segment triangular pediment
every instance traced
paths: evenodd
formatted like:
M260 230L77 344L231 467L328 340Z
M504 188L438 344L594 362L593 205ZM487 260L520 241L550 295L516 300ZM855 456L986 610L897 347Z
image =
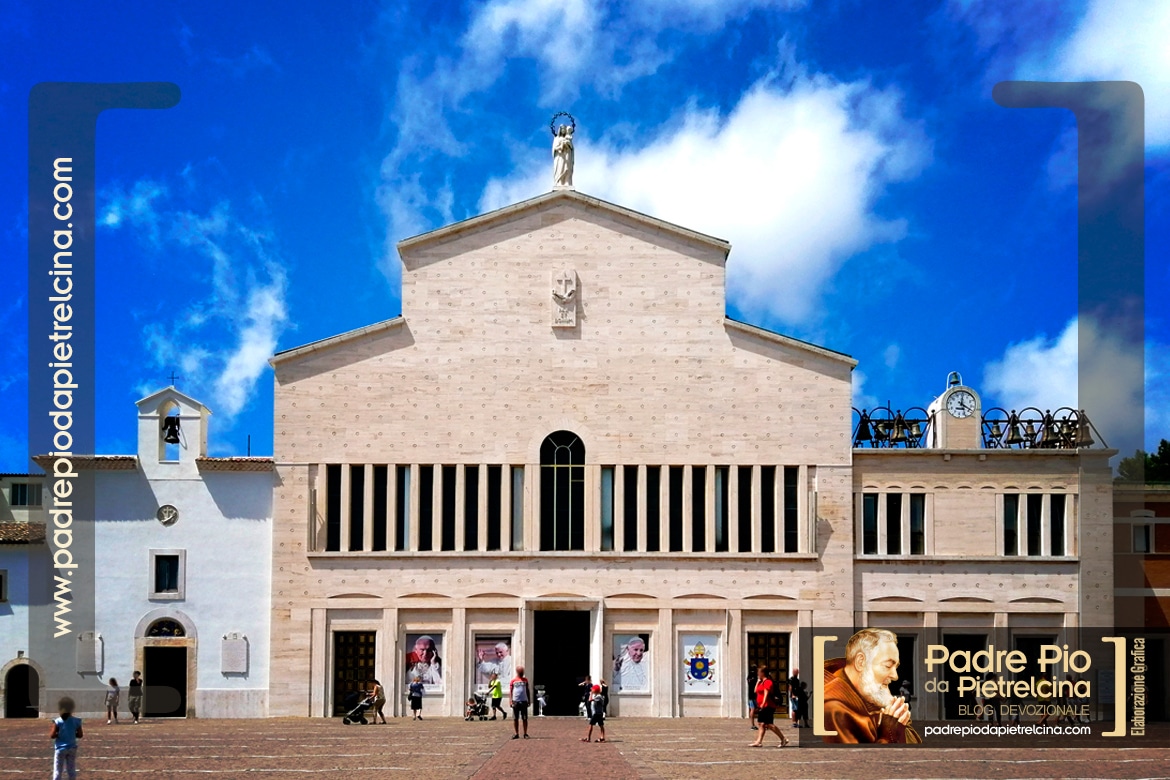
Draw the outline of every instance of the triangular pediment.
M572 190L555 190L517 203L402 240L396 246L409 269L410 264L408 257L417 251L426 249L456 238L463 238L479 232L489 232L504 224L525 219L541 212L567 207L577 216L587 220L591 211L604 214L619 224L624 223L637 230L657 232L677 241L719 251L725 259L731 244L725 240L683 227L667 221Z

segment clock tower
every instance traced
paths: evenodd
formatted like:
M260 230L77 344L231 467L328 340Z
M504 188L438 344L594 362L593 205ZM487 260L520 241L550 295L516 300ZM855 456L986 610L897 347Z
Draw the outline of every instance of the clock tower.
M951 372L948 377L948 389L928 406L932 434L929 447L943 449L981 449L982 406L979 395L971 388L964 385L959 372Z

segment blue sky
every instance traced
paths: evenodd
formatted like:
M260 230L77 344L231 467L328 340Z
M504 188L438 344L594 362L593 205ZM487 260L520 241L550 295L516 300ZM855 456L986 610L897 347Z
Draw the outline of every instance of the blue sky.
M577 117L577 189L730 241L729 314L854 355L856 405L926 406L953 369L984 394L984 405L1053 407L1076 403L1076 170L1074 121L1063 110L1004 110L990 99L999 79L1127 79L1141 82L1147 98L1147 443L1170 436L1170 324L1164 302L1170 292L1170 5L1116 0L1018 3L945 0L887 5L855 1L682 0L606 3L595 0L493 0L471 3L41 3L0 0L0 245L6 280L0 299L0 472L27 469L27 103L30 87L41 81L173 81L183 90L180 104L166 111L107 111L98 122L98 451L123 454L134 450L134 401L180 377L177 385L212 408L211 455L272 452L272 353L400 314L398 239L544 192L549 180L549 117L564 109ZM1133 413L1121 396L1114 407L1093 414L1099 428L1123 437Z

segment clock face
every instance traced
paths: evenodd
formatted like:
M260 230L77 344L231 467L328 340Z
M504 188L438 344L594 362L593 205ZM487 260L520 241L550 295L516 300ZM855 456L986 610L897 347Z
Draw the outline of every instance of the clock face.
M163 524L167 526L172 525L178 518L178 510L172 505L167 504L160 507L157 513L157 519Z
M947 410L955 418L963 419L972 415L976 409L976 400L974 395L970 391L960 390L951 394L947 401Z

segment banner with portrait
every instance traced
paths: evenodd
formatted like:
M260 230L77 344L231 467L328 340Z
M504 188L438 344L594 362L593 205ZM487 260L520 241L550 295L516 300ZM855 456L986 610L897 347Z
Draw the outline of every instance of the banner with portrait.
M430 632L428 633L406 633L405 676L405 683L408 687L417 677L424 686L425 693L441 693L443 689L443 632Z
M680 641L683 693L719 693L719 659L720 637L715 634L680 634Z
M612 676L609 681L611 690L618 693L625 692L650 692L651 662L649 656L649 633L641 634L613 634Z
M497 674L502 685L506 688L514 675L514 665L511 653L512 638L511 634L476 634L473 647L475 670L474 682L477 687L487 685L490 681L492 673Z

